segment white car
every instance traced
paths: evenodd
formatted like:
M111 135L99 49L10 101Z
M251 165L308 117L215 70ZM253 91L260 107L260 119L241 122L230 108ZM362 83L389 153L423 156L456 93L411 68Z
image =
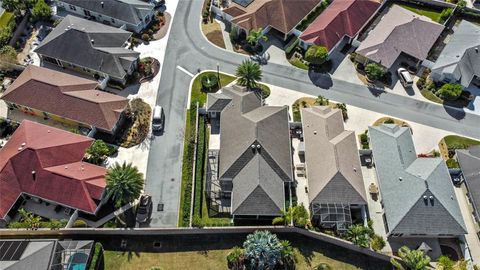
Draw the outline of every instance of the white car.
M397 72L398 74L399 79L404 87L411 87L413 84L413 80L409 72L404 68L399 68Z

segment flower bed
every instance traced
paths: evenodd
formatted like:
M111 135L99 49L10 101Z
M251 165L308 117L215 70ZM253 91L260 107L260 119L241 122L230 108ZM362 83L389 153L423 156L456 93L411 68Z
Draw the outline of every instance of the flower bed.
M145 57L147 58L142 58L138 63L137 70L140 76L139 82L142 83L150 80L158 74L160 66L160 64L158 60L154 58L150 57Z

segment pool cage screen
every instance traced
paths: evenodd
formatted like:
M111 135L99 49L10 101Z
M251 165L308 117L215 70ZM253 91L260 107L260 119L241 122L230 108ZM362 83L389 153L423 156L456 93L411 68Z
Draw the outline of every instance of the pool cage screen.
M311 207L312 219L314 223L319 225L324 228L336 229L338 232L346 231L351 224L352 226L352 219L350 206L349 204L335 203L313 203Z

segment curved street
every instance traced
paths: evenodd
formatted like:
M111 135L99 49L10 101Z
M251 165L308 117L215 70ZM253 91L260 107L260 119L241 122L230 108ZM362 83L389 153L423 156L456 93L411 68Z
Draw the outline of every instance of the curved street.
M183 151L183 134L190 81L199 70L214 69L219 65L221 71L234 74L236 67L247 57L221 49L208 42L200 30L200 18L203 0L179 0L173 21L166 51L156 104L165 108L165 133L151 140L146 179L146 193L153 196L154 210L150 227L177 227L180 195ZM366 86L332 78L327 74L322 74L301 70L294 67L275 64L263 65L263 81L269 84L275 85L316 96L321 95L330 99L366 109L471 137L480 137L480 116L444 106L370 88ZM159 203L164 205L163 211L156 211Z

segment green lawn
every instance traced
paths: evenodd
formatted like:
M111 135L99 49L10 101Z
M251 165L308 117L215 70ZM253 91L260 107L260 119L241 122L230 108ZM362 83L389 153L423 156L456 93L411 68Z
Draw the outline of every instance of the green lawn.
M452 147L453 146L467 148L474 145L480 145L480 141L468 138L455 135L451 135L444 137L444 141L448 148Z
M202 87L201 80L203 76L201 75L212 75L210 74L216 75L216 72L211 72L207 71L209 72L204 72L200 74L200 75L196 77L192 85L191 100L192 105L198 101L201 107L206 101L207 95L208 94L203 91L202 92ZM228 75L220 73L220 83L222 87L227 85L234 81L236 78L233 76Z
M421 7L414 7L410 5L406 5L402 4L398 6L400 6L417 14L425 16L431 19L436 22L439 22L440 20L440 16L441 12L433 10L426 9Z
M7 27L10 22L14 17L14 14L10 12L5 11L0 17L0 29Z
M421 94L424 95L422 96L429 100L436 103L443 104L443 100L437 96L432 92L428 90L424 89L425 90L421 90Z
M227 264L226 257L230 251L229 249L223 250L195 251L168 253L126 253L109 251L105 251L105 270L147 270L153 267L159 267L163 270L190 269L196 269L215 270L228 269ZM308 242L303 244L299 248L295 248L295 256L297 260L296 267L297 270L310 270L321 263L327 263L332 269L339 270L374 269L389 269L384 266L376 266L367 262L364 257L349 253L344 250L327 250Z
M303 63L300 59L296 58L293 58L288 61L294 66L301 69L308 70L309 70L309 66Z

